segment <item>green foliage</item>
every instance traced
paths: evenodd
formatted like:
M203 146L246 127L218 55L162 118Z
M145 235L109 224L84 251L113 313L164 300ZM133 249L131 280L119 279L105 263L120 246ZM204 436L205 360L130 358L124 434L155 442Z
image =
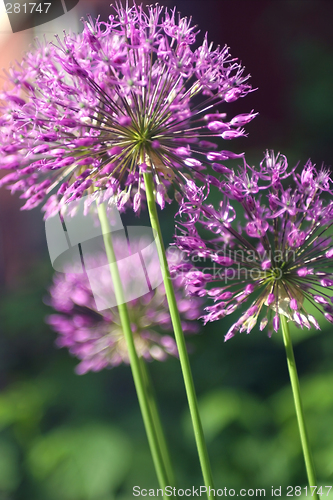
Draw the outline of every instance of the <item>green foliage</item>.
M267 410L263 404L255 397L240 390L224 389L226 390L218 389L208 393L200 399L199 404L200 412L205 433L208 442L214 440L218 434L229 426L232 422L237 422L243 427L247 429L262 425L267 421ZM184 422L184 428L190 429L189 415L186 415ZM188 437L192 439L192 434Z
M33 444L28 455L28 466L36 480L41 483L42 489L45 493L46 498L57 500L61 498L65 500L103 500L121 484L129 466L131 455L131 448L128 440L125 435L116 428L100 424L91 423L76 427L67 426L58 428L44 436L39 437Z
M18 433L22 433L27 428L29 433L38 426L43 415L44 406L53 398L53 388L47 382L23 381L23 382L14 384L6 391L0 394L0 429L6 428L9 425L13 425Z
M0 492L7 493L14 492L18 487L21 479L20 474L19 460L19 456L18 451L15 445L9 440L4 437L0 437Z
M0 395L0 494L14 494L16 500L25 500L28 494L36 500L110 500L131 498L134 484L144 488L158 487L141 418L129 367L122 366L112 370L78 377L74 372L76 361L64 350L58 351L51 345L55 335L44 326L40 330L24 328L24 317L18 321L23 322L26 361L23 365L12 364L8 382ZM241 334L225 344L222 336L228 328L227 320L206 326L198 336L191 338L191 361L199 396L199 404L217 486L236 488L306 485L302 456L282 340L278 334L269 339L263 333ZM305 332L291 329L296 341L295 354L298 365L308 427L321 484L331 484L333 476L333 376L331 357L333 349L330 328L325 330ZM159 402L179 486L201 485L200 473L178 360L170 360L165 363L154 362L149 365ZM13 352L18 345L17 338L23 338L23 332L19 329L5 336L4 351ZM35 278L31 293L45 295L42 276L39 283ZM43 356L36 356L42 346ZM37 313L36 323L41 320Z

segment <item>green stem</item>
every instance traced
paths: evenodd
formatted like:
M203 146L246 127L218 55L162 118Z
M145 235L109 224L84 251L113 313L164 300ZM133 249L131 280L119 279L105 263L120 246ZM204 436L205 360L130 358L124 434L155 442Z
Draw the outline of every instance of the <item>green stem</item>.
M97 207L100 222L103 234L104 243L109 264L122 328L126 342L135 386L143 419L151 452L152 457L160 487L165 491L165 487L169 485L167 476L152 417L149 404L149 399L145 389L146 387L143 378L139 359L136 352L127 305L126 304L122 285L111 236L111 231L104 202Z
M153 181L151 173L145 172L143 175L145 184L148 209L152 228L157 235L156 239L161 268L174 332L179 354L180 362L184 380L192 422L201 467L205 485L207 489L207 495L209 499L214 498L213 495L209 495L209 491L214 488L209 458L199 413L197 399L187 351L179 313L169 270L160 226L155 202L154 193Z
M287 319L284 315L280 315L282 329L283 339L285 347L290 378L294 401L300 436L308 480L309 486L317 486L314 464L306 429L304 416L304 412L301 399L299 382L292 344ZM314 492L312 499L319 499L317 492Z
M169 482L169 485L174 485L175 483L174 475L169 453L163 429L161 422L157 405L156 400L155 393L149 372L147 365L143 358L140 358L142 372L143 376L146 386L146 394L147 392L152 417L154 424L156 434L164 463L164 465Z

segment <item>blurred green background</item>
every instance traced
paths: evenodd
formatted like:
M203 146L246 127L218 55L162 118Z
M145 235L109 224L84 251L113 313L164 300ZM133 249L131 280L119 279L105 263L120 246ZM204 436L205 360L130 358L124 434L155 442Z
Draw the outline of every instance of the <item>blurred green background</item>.
M43 321L50 311L43 301L53 273L47 253L43 221L39 210L19 212L20 202L3 191L0 195L0 283L0 500L129 500L135 485L145 488L158 487L140 414L130 371L126 366L82 376L74 375L76 362L67 351L54 348L55 335ZM333 165L333 1L179 0L176 5L183 15L191 15L203 34L208 31L210 41L231 46L231 53L240 59L252 75L252 85L259 89L243 99L219 109L231 116L254 109L261 114L247 127L249 137L220 145L236 152L246 151L248 162L258 164L266 147L286 154L292 166L299 160L304 163L310 157L318 164ZM224 345L223 338L230 325L228 318L201 328L201 334L191 338L191 362L217 488L267 488L266 496L270 496L271 487L306 486L306 481L281 335L275 333L271 339L255 329L250 335L240 334ZM306 414L320 485L333 485L333 350L332 326L322 322L322 332L292 330ZM164 363L152 362L149 367L153 379L177 477L177 485L183 488L202 483L178 360L171 359ZM172 241L174 215L178 207L174 203L160 214L166 245ZM110 12L106 2L81 2L79 8L94 15L100 13L105 20ZM139 220L128 213L123 220L127 224L147 224L146 214ZM165 1L165 6L172 7L175 2Z

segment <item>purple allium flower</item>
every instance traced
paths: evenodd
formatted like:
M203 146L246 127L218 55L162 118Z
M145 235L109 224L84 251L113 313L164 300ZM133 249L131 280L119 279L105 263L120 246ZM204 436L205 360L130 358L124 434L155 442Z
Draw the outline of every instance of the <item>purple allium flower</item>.
M253 329L261 314L260 331L268 325L269 334L279 329L279 315L283 315L298 326L308 328L312 325L319 329L317 319L306 311L309 305L328 320L333 323L333 243L332 239L333 209L331 182L328 170L323 167L318 171L309 159L300 173L296 173L296 168L289 170L286 156L267 151L259 170L244 163L237 172L225 168L220 183L220 189L224 195L218 210L204 203L206 196L202 190L189 201L184 202L179 213L185 217L176 238L176 245L188 255L195 256L200 265L185 272L191 293L201 296L206 295L214 300L214 304L206 308L205 322L218 320L237 311L242 304L248 304L247 308L227 332L225 340L231 339L237 331L249 333ZM198 226L212 234L211 238L203 238L198 230Z
M77 374L83 374L89 371L98 371L106 367L110 368L129 361L126 343L122 330L117 306L101 311L97 309L87 273L55 273L47 303L59 313L48 316L47 321L58 334L56 342L59 347L67 347L72 355L82 360L76 368ZM168 332L172 330L172 326L163 284L160 284L155 290L127 303L134 340L138 355L148 360L156 359L162 361L169 355L178 356L177 345ZM203 299L186 296L182 276L174 271L173 281L184 333L198 333L199 323L195 321L199 317ZM126 263L126 274L121 274L124 288L133 285L133 277L136 272L136 259ZM111 285L111 274L101 273L99 279L99 293L109 294ZM85 264L92 269L100 267L105 262L102 253L85 258ZM160 274L159 260L151 260L147 269L148 277ZM170 255L171 263L179 262L179 255L173 251ZM116 249L121 249L124 241L114 241Z
M230 139L246 135L243 126L253 119L256 113L241 114L226 122L226 113L219 113L216 106L233 101L246 95L251 89L240 65L229 53L227 47L214 49L206 37L197 49L192 48L198 32L189 19L177 17L174 9L169 11L157 5L149 7L146 14L142 6L124 7L117 5L115 16L110 15L107 23L91 20L85 21L82 34L66 34L63 40L57 39L57 43L37 44L36 48L25 56L22 63L9 70L10 87L2 93L0 132L1 167L11 172L1 180L1 185L7 184L12 192L21 191L26 202L22 209L32 209L53 193L45 205L46 217L70 201L80 198L87 189L92 194L97 187L101 192L93 194L97 198L114 199L120 209L132 204L135 211L140 211L141 201L145 197L142 172L148 169L152 171L156 190L156 199L162 208L168 199L167 190L172 182L178 190L186 185L189 177L206 180L202 173L211 154L218 161L233 153L216 151L217 145L210 139L219 138Z

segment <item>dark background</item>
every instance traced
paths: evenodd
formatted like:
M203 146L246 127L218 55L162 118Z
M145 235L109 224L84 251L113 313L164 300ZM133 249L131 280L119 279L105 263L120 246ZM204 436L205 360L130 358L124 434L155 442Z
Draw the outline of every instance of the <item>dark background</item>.
M151 488L157 485L129 368L125 366L79 377L73 373L76 362L67 352L54 347L55 336L44 323L44 317L51 311L42 303L52 278L52 269L47 253L43 220L39 210L20 212L21 201L2 190L0 201L0 334L0 500L32 498L38 500L130 500L134 485ZM332 135L333 131L333 1L182 0L175 3L182 15L193 16L193 22L217 44L230 46L232 55L239 58L252 76L251 83L259 90L219 110L227 112L229 117L255 109L260 115L247 126L248 137L224 143L221 147L237 152L246 151L248 163L259 164L266 148L286 154L292 167L299 161L304 164L309 157L317 164L333 165ZM216 484L220 488L267 488L266 496L270 496L271 486L306 486L306 478L295 419L284 352L280 333L268 339L266 333L254 329L250 335L240 334L225 344L223 338L230 325L227 319L202 327L201 334L191 339L193 350L191 361ZM332 327L322 322L322 331L292 331L309 429L319 481L323 485L333 485L333 348ZM164 363L153 362L150 366L175 466L178 486L185 487L202 484L178 360L171 359ZM166 245L172 241L174 215L178 207L174 203L160 215ZM111 9L104 3L80 1L78 16L88 12L106 19ZM125 223L141 225L147 223L146 213L139 220L127 214ZM165 1L164 6L173 7L175 2Z

